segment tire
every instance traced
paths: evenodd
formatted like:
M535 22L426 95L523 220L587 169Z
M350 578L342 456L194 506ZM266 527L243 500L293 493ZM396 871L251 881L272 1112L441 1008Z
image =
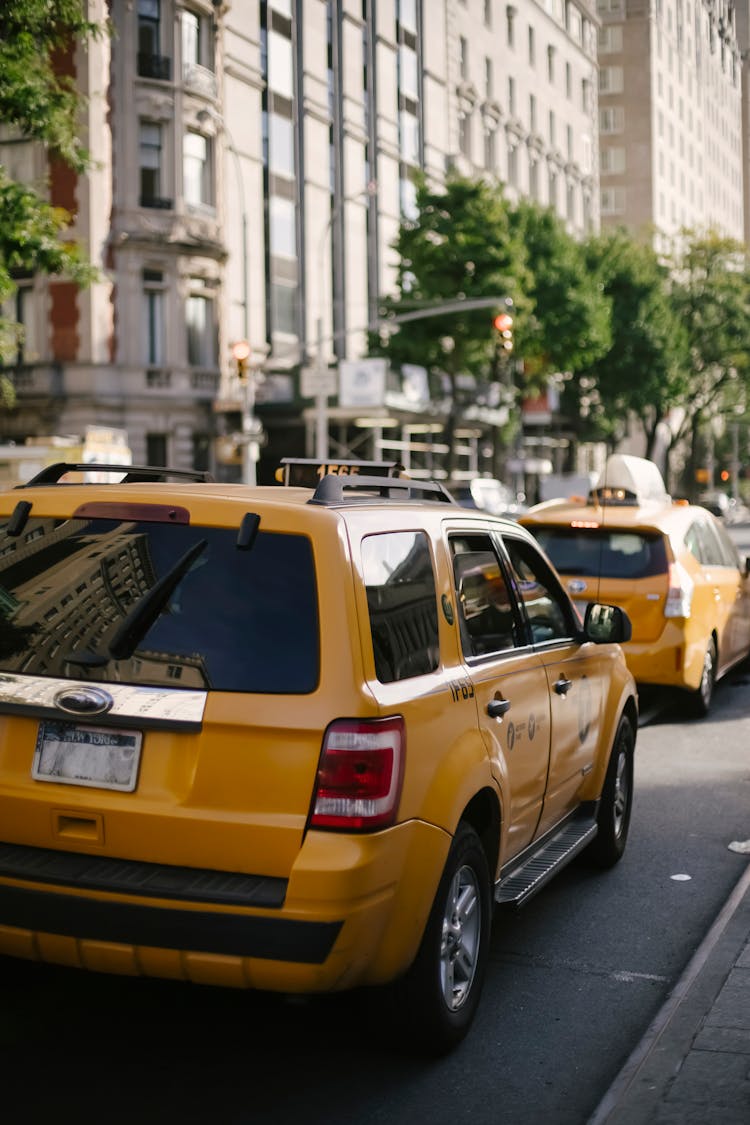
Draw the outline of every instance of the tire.
M476 1013L486 968L491 922L492 898L487 860L478 836L469 824L461 822L452 843L416 959L406 975L392 985L391 1006L397 1027L401 1028L400 1038L410 1050L432 1055L441 1055L452 1049L464 1038Z
M697 690L690 695L692 714L699 719L708 716L713 697L716 680L717 652L715 640L711 636L706 650L700 684Z
M620 860L625 850L631 817L633 800L634 760L635 734L630 720L623 715L619 723L606 773L597 816L598 833L587 849L587 857L600 868L610 868Z

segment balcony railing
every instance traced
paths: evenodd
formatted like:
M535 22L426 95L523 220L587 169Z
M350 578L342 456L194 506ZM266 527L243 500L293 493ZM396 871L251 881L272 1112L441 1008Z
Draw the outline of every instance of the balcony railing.
M185 86L195 92L207 97L215 99L217 95L217 79L213 71L197 63L187 61L183 66L183 81Z
M170 57L139 52L137 58L137 70L139 76L168 82L171 78L171 59Z

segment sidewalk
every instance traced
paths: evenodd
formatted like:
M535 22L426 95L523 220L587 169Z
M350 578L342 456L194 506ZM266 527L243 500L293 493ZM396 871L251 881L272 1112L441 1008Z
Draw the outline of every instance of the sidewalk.
M597 1108L587 1125L750 1125L750 863L678 983Z

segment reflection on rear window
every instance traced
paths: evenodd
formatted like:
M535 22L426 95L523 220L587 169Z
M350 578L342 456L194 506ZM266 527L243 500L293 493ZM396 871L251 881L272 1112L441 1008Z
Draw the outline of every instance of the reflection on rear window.
M534 527L530 528L560 574L582 576L599 576L605 578L637 579L667 572L668 564L664 540L659 534L647 535L622 530Z
M260 532L250 551L236 549L237 530L117 520L31 518L20 537L8 537L0 525L0 671L136 684L249 692L308 693L317 686L319 657L317 599L311 544L305 537ZM186 557L193 560L154 616L138 615L150 590ZM115 661L108 648L126 622L135 620L129 652Z

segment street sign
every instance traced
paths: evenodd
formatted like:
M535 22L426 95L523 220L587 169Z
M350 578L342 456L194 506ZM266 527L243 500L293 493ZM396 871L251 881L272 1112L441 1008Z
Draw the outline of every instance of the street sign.
M300 394L306 398L314 398L320 396L329 397L336 394L337 386L336 371L334 369L305 366L300 369Z
M340 380L339 405L343 407L356 408L378 407L384 405L388 362L382 358L365 358L355 361L340 361L339 366Z

